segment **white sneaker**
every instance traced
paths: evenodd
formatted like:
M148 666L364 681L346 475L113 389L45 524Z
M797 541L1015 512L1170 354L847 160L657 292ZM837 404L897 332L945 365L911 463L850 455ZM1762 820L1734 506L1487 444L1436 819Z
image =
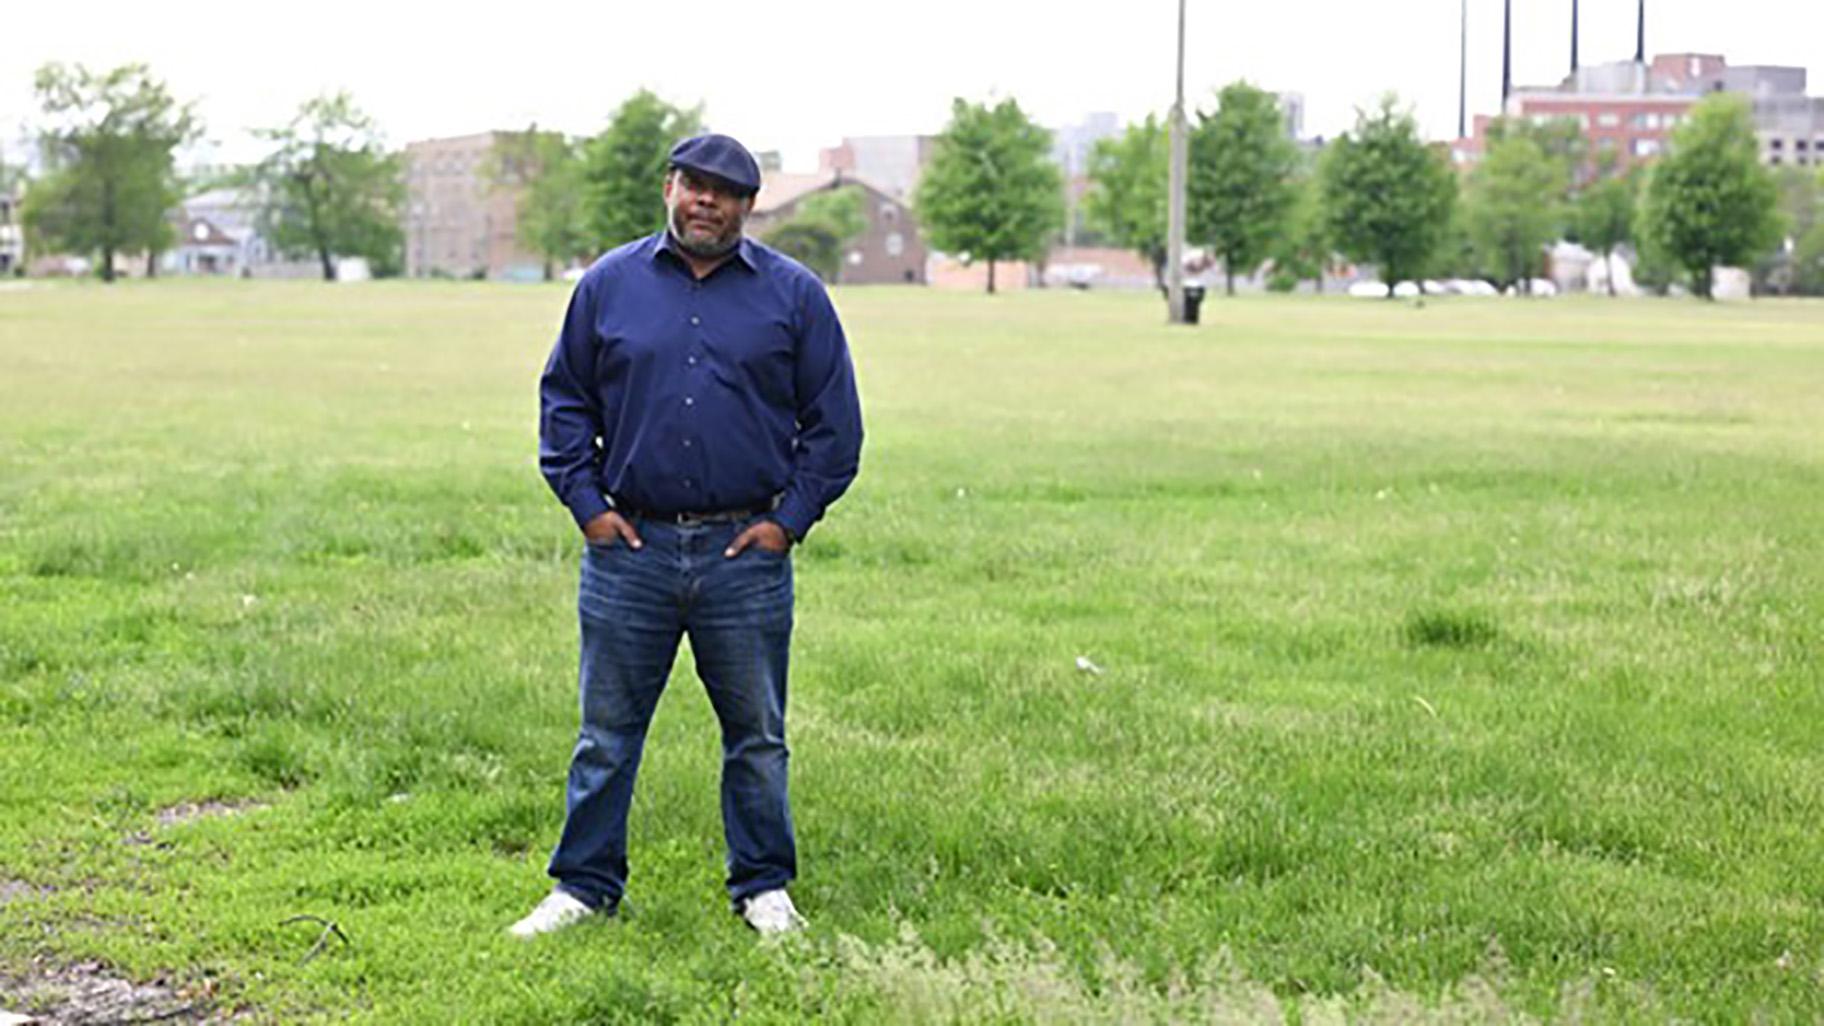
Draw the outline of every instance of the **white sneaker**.
M527 938L565 928L595 914L595 910L571 895L560 890L553 890L526 916L511 926L507 932L516 937Z
M763 935L775 935L805 928L808 924L795 908L789 894L784 889L775 889L752 896L743 905L742 916L749 925Z

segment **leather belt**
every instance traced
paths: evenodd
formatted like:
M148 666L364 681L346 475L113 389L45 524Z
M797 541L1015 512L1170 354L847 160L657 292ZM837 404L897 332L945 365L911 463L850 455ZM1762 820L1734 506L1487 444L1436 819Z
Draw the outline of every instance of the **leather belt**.
M615 511L625 517L643 520L652 520L684 526L730 523L770 513L778 508L780 497L776 496L766 502L752 506L708 511L655 511L620 503L613 504Z

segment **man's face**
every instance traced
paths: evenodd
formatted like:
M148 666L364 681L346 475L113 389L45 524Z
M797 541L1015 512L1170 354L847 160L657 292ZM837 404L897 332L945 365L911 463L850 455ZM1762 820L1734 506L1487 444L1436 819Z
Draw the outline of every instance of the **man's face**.
M747 216L753 205L753 197L737 194L722 180L684 168L676 168L666 177L663 194L668 207L671 232L685 251L692 256L705 259L723 256L738 244Z

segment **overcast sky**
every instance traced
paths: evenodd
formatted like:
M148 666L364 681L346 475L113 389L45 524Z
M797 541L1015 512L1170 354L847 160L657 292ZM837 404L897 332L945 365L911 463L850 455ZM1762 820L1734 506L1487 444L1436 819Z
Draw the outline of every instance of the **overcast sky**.
M217 160L245 160L259 153L245 129L283 123L307 96L345 88L379 121L390 143L537 123L580 134L598 131L617 102L644 85L677 104L703 103L711 127L738 136L753 149L782 149L789 169L814 168L818 149L851 135L935 132L944 125L951 97L1013 97L1047 126L1073 124L1092 111L1113 111L1127 121L1170 107L1176 0L1070 3L1021 0L925 0L887 5L848 0L544 3L471 5L330 1L274 6L198 1L10 4L0 27L0 136L10 157L37 112L32 72L46 61L80 62L96 69L145 60L180 98L198 100ZM1354 109L1390 89L1413 105L1428 136L1454 136L1457 102L1458 0L1317 0L1275 3L1189 0L1186 87L1190 103L1207 105L1215 87L1239 77L1306 96L1308 134L1334 135L1350 126ZM1717 51L1733 62L1811 66L1814 94L1824 94L1824 3L1810 0L1651 0L1647 27L1649 52ZM1568 68L1570 0L1515 0L1515 83L1554 83ZM1470 113L1494 111L1499 97L1501 8L1499 0L1470 0ZM1636 0L1582 0L1581 54L1585 64L1632 57Z

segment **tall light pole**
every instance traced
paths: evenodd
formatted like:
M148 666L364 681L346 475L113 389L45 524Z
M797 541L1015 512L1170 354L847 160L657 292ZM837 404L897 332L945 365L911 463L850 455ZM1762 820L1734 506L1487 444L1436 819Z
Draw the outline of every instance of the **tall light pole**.
M1170 116L1170 157L1168 209L1167 270L1168 322L1174 324L1186 324L1183 264L1186 212L1185 194L1187 157L1186 124L1184 108L1184 74L1185 0L1179 0L1175 99Z
M1460 50L1458 139L1467 138L1466 124L1467 58L1467 0L1460 0Z

